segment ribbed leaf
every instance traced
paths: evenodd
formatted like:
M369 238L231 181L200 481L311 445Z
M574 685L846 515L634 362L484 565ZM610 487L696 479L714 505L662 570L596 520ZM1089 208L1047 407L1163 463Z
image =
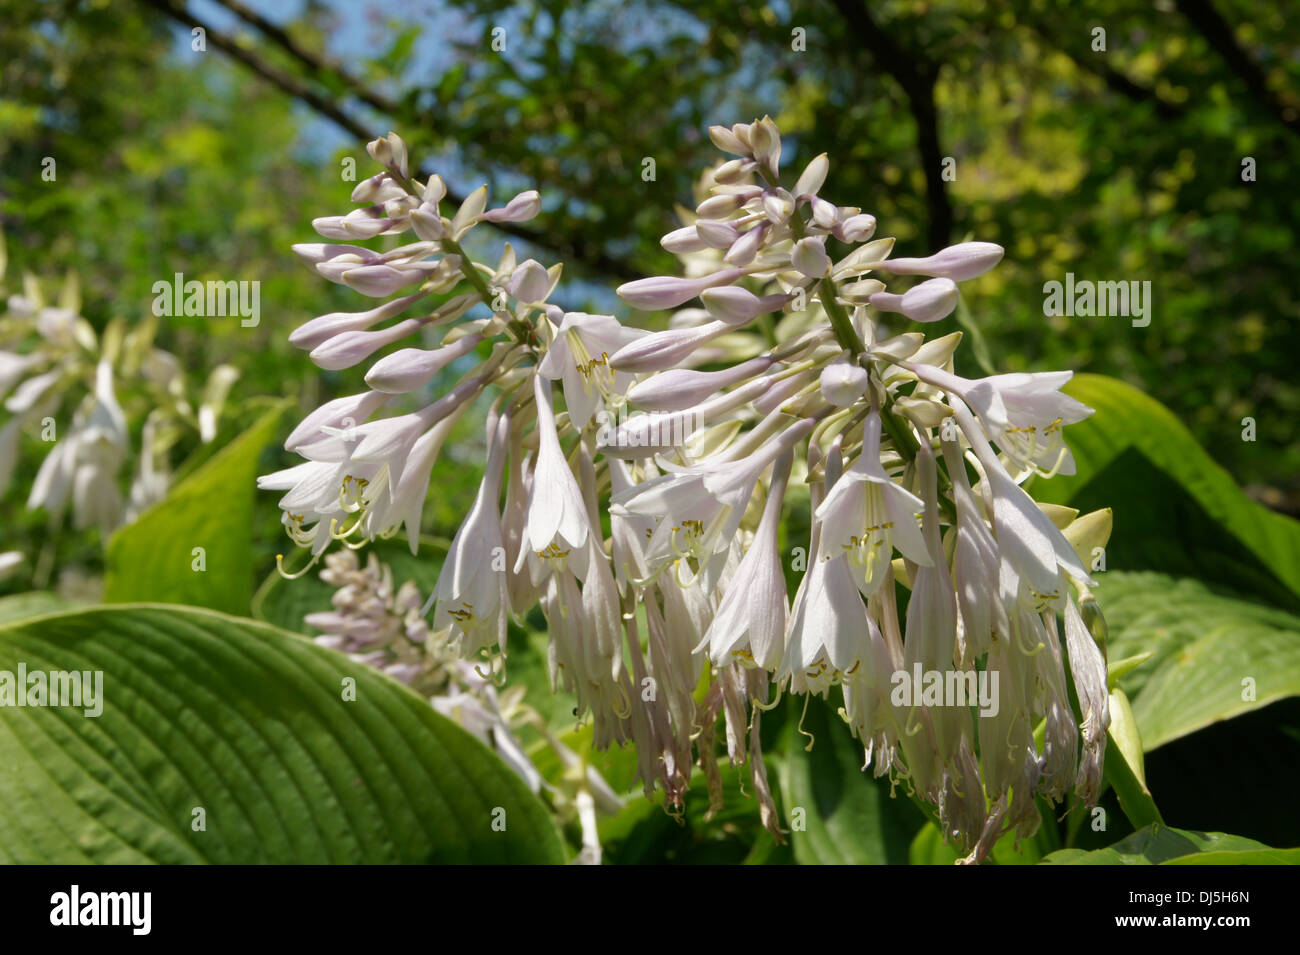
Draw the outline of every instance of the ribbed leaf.
M1191 577L1300 613L1300 523L1276 514L1249 499L1170 411L1144 393L1120 381L1097 375L1078 375L1064 390L1097 411L1093 416L1064 430L1077 462L1077 475L1034 480L1032 491L1039 500L1071 505L1086 512L1105 506L1114 509L1114 531L1107 549L1108 569L1155 570L1176 576Z
M1111 660L1149 651L1154 656L1119 680L1130 697L1144 747L1148 751L1217 721L1230 718L1300 692L1300 618L1253 602L1217 595L1196 581L1172 579L1160 574L1111 572L1102 576L1098 596L1109 626L1108 652Z
M1139 830L1113 846L1103 849L1091 851L1068 849L1051 853L1042 860L1044 864L1126 865L1184 864L1300 864L1300 849L1273 849L1252 839L1216 832L1206 833L1152 825Z
M246 616L252 595L252 529L253 497L261 452L270 444L286 405L282 404L265 413L253 426L170 490L166 498L114 534L108 544L104 599L110 603L145 601L195 605Z
M83 610L0 625L0 670L102 671L102 715L92 718L71 707L0 707L0 861L28 863L299 863L562 862L560 839L543 806L493 753L401 685L345 657L268 625L204 610L148 605ZM345 699L345 680L355 680L355 700ZM195 823L201 808L205 829Z

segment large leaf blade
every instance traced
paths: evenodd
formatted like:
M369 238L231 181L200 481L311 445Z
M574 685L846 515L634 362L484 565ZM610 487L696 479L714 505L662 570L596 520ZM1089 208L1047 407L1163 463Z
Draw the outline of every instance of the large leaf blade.
M104 675L104 712L96 719L65 707L0 708L0 859L16 862L314 862L558 862L563 857L559 837L543 806L492 752L401 686L345 657L267 625L202 610L133 604L19 621L0 628L0 670L101 670ZM344 700L343 679L355 680L356 700ZM195 808L204 809L205 830L194 830Z
M242 615L248 613L252 595L252 531L255 484L260 454L271 442L287 404L281 403L263 414L249 429L177 484L163 500L111 536L107 552L104 600L110 603L149 601L200 606Z

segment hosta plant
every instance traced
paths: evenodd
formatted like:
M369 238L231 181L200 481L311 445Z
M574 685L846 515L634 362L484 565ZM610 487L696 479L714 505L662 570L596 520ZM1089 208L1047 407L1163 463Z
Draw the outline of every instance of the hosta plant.
M285 443L303 462L259 480L277 492L286 532L304 551L296 575L329 551L405 531L414 548L443 445L460 418L485 404L483 481L448 551L431 598L402 626L429 659L477 661L479 672L509 681L508 622L540 606L546 622L551 689L571 693L597 747L634 746L642 787L680 808L697 764L714 801L721 799L720 757L744 767L763 822L779 840L784 832L762 758L761 718L781 694L829 697L863 748L864 764L925 804L968 862L983 861L1003 834L1033 835L1042 818L1037 803L1098 799L1110 716L1101 616L1090 593L1089 555L1109 534L1109 518L1036 503L1023 486L1028 477L1074 471L1063 430L1092 412L1060 391L1071 372L960 377L952 369L959 333L926 339L923 327L953 312L963 283L996 266L1004 251L990 242L964 242L923 258L894 258L871 213L835 202L825 154L788 178L777 127L769 118L710 131L726 159L705 174L694 216L661 239L686 274L639 279L616 290L634 311L673 313L659 330L554 304L562 270L506 250L494 264L473 257L479 224L524 221L540 212L541 196L530 190L493 209L482 187L452 210L440 176L419 177L395 133L368 146L381 169L354 189L355 211L313 222L324 241L294 248L320 275L375 301L368 308L314 317L289 336L323 370L367 365L366 390L327 402L301 421ZM422 671L405 660L389 672L414 681Z

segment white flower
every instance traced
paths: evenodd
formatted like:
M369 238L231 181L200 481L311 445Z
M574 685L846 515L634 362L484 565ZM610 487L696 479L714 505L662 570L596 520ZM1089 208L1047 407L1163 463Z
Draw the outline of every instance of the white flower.
M731 663L733 656L745 658L763 669L774 669L784 656L784 641L788 612L788 601L777 537L785 491L793 457L788 451L775 465L762 517L753 541L728 583L719 608L697 652L707 645L710 658L718 667Z
M969 441L984 471L993 502L995 536L1003 562L1002 577L1022 582L1028 589L1029 607L1040 610L1047 606L1061 608L1065 590L1063 570L1087 585L1093 585L1072 546L1027 493L1017 485L999 461L960 398L953 397L952 402L955 417Z
M1094 410L1059 391L1072 377L1073 372L1014 373L969 380L929 365L907 365L921 380L958 396L976 412L988 438L1020 469L1039 471L1047 475L1076 473L1073 458L1063 439L1063 426L1086 419Z
M527 548L521 550L515 567L519 570L530 552L538 558L556 566L563 566L570 556L585 561L590 524L582 493L566 460L558 438L552 403L551 384L538 375L533 382L538 418L537 427L539 450L532 481L527 520ZM586 569L580 562L576 570Z
M435 632L454 642L461 643L459 654L468 657L487 647L506 642L507 600L504 548L499 509L499 501L510 423L509 416L491 416L488 423L488 457L485 472L471 511L456 533L443 564L432 598L436 603L433 625Z
M821 529L818 562L845 555L862 594L869 596L879 587L896 546L904 555L918 564L927 565L931 562L915 518L925 506L920 499L894 482L885 471L880 459L881 422L878 413L872 412L866 418L861 452L816 510L815 517Z
M564 396L572 425L580 430L585 427L598 407L615 396L624 394L633 379L628 372L615 372L610 366L610 356L647 333L624 326L613 316L568 312L561 317L552 343L538 367L538 373L552 379L562 379Z
M786 638L786 654L777 673L778 681L789 675L793 692L824 693L830 686L856 674L863 658L869 655L871 635L867 613L846 557L840 556L833 559L815 561L808 569L795 597Z
M126 420L113 392L112 369L106 360L97 365L95 390L75 416L70 432L47 456L37 474L27 504L29 509L43 508L58 514L71 493L75 526L80 530L95 525L105 534L116 528L122 520L122 497L117 485L117 473L129 449Z

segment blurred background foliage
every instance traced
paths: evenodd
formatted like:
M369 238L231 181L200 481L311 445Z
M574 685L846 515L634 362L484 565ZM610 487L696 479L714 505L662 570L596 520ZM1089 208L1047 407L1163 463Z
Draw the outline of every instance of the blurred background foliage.
M449 0L376 3L347 0L0 0L0 216L10 259L4 294L17 292L25 271L57 282L71 269L80 276L84 313L96 328L148 316L155 283L173 278L260 281L261 324L248 329L232 318L164 318L158 337L197 382L223 361L241 370L219 447L288 398L298 414L361 387L361 371L321 372L285 341L289 330L318 313L365 308L360 298L301 267L288 247L314 239L310 219L347 210L349 158L362 178L372 170L363 141L393 129L462 196L486 180L496 203L529 186L543 191L544 214L474 250L491 262L505 241L567 273L557 300L569 308L627 313L610 289L625 280L678 268L659 246L702 168L718 159L705 129L772 114L785 134L783 166L796 171L821 151L831 156L828 198L873 212L901 255L923 255L968 236L1007 247L1002 266L966 287L965 305L998 371L1068 368L1119 377L1164 404L1246 491L1276 511L1300 515L1298 271L1290 261L1300 227L1300 6L1238 0L1096 0L1089 4L825 0L787 3ZM706 828L707 796L695 792L677 824L647 803L609 822L611 858L789 860L792 850L754 841L758 820L730 774L726 815ZM27 434L15 477L1 503L0 549L46 554L0 583L0 593L57 585L67 597L97 597L105 544L96 532L55 534L23 504L46 445ZM293 628L324 587L312 578L291 589L272 577L275 552L284 548L274 497L240 486L210 497L218 518L251 524L256 614ZM436 578L437 542L453 536L480 479L481 429L471 414L444 454L425 515L430 544L408 568L426 590ZM1152 283L1152 323L1135 329L1127 318L1044 317L1043 282L1075 278ZM839 831L879 816L888 832L917 833L922 817L865 782L840 815L792 851L795 858L847 850ZM857 778L857 755L829 748L773 769L781 802L822 799L813 789ZM1188 780L1197 751L1175 742L1151 761L1152 778ZM870 859L894 861L935 855L921 833L914 842L871 846ZM1263 726L1296 726L1294 700L1247 717ZM765 723L764 736L782 744L796 721L783 706ZM271 451L229 473L264 472L293 462ZM1169 815L1188 824L1220 825L1204 805ZM977 376L976 349L962 349L958 371ZM1293 843L1294 824L1256 835ZM1242 440L1243 417L1256 419L1256 441ZM34 579L40 565L61 568L58 580ZM1245 158L1254 159L1255 181L1242 181ZM56 179L42 178L46 157L55 159ZM1218 748L1241 753L1235 734ZM214 450L198 448L191 472ZM1140 425L1124 439L1144 446Z
M1297 276L1289 257L1299 229L1300 7L1253 2L928 2L567 2L241 3L236 0L1 0L0 211L10 250L10 274L81 272L87 315L99 327L116 315L135 321L150 307L152 283L173 277L260 280L262 321L254 330L224 319L169 318L159 340L197 374L225 360L243 371L235 395L295 396L305 409L360 384L350 373L320 373L284 342L289 329L319 312L358 307L356 297L301 268L287 247L313 237L309 219L347 209L346 156L366 175L363 138L395 128L463 194L485 179L498 200L532 184L545 196L544 215L509 238L546 262L565 261L567 306L619 311L612 284L676 266L658 246L702 166L716 157L705 128L772 113L788 138L783 163L796 170L822 150L831 154L830 198L874 212L902 255L919 255L968 236L1005 245L1005 263L970 288L966 301L999 370L1070 368L1122 377L1169 406L1238 481L1275 509L1299 511ZM1134 329L1125 318L1044 317L1042 284L1073 272L1078 279L1151 281L1152 324ZM440 487L430 533L449 535L474 477ZM23 548L44 524L18 518L8 545ZM19 512L23 473L9 490L8 513ZM1242 182L1242 158L1255 159L1257 182ZM1244 416L1256 418L1257 441L1242 441ZM58 179L42 180L43 158L54 157ZM205 50L193 50L193 28L205 30ZM653 182L642 177L646 157L656 161Z

